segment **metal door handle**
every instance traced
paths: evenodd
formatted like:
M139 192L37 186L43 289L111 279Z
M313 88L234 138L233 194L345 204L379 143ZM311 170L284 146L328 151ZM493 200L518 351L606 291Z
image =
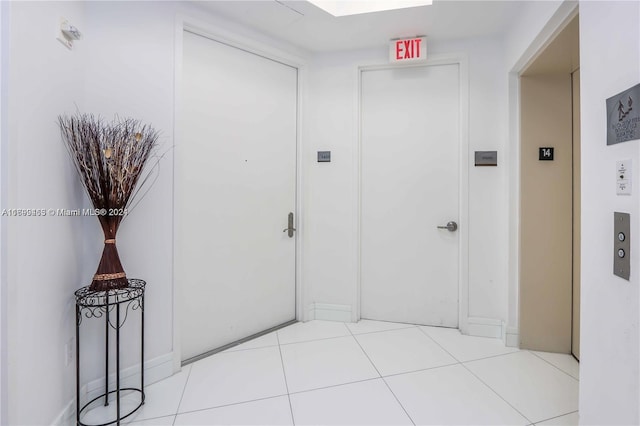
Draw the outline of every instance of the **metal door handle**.
M453 221L449 221L445 226L437 226L438 229L446 229L450 232L455 232L458 228L458 227L457 223Z
M288 215L288 227L283 230L283 232L287 232L288 230L288 234L289 238L292 238L294 234L293 233L297 230L293 227L294 221L294 215L291 211Z

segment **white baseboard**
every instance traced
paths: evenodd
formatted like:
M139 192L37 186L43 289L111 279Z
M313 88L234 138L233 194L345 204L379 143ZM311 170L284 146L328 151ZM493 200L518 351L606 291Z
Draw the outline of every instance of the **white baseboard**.
M352 322L352 309L350 305L327 304L321 303L312 303L309 309L310 313L309 315L311 319L342 322Z
M70 401L60 413L54 420L51 424L53 426L71 426L75 424L75 399Z
M481 337L502 338L503 336L503 324L502 320L487 318L480 318L468 317L468 335Z
M519 330L515 327L505 327L505 331L503 339L505 346L519 348Z
M145 362L145 386L152 384L173 374L173 354L169 353ZM121 387L139 387L140 373L140 363L120 371L120 377ZM86 384L86 394L82 396L84 400L91 400L104 392L105 384L105 378L103 377ZM110 389L115 388L116 379L115 372L109 375L109 385Z
M173 353L168 353L144 363L145 387L173 375ZM104 392L105 377L92 381L82 386L80 391L83 404L100 395ZM54 426L70 426L75 425L76 408L74 395L73 400L69 402L51 424ZM121 388L126 387L139 387L140 373L140 363L131 367L121 370L120 374ZM114 373L109 376L109 385L110 389L114 389L116 380Z
M315 303L310 303L307 309L305 319L304 317L303 322L315 320Z

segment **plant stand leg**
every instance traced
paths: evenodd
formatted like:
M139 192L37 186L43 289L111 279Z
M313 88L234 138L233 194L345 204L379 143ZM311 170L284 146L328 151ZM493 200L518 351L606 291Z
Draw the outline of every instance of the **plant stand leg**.
M109 405L108 397L109 399L109 312L109 307L108 304L105 308L105 369L105 398L104 407Z
M80 335L79 337L80 329L81 311L80 306L76 303L76 425L80 425L80 412L81 408L80 397Z
M117 425L120 426L121 415L120 408L120 303L116 307L116 371L116 399L117 403L116 407L117 417Z

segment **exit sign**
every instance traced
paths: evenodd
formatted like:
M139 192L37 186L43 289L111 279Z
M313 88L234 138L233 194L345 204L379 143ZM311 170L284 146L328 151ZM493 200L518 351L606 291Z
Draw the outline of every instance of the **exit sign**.
M391 40L389 53L390 57L390 62L400 63L403 62L417 62L426 61L427 57L426 37L413 37L415 38L397 39Z

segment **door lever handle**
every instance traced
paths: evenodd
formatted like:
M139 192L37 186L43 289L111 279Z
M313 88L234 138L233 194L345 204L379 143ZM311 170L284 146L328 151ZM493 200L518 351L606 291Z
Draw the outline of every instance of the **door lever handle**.
M283 232L287 232L288 230L288 234L289 238L292 238L294 234L293 234L296 230L293 225L294 217L294 215L291 211L288 215L288 227L283 230Z
M445 229L449 231L450 232L455 232L458 228L458 227L457 223L453 221L449 221L445 226L437 226L438 229Z

